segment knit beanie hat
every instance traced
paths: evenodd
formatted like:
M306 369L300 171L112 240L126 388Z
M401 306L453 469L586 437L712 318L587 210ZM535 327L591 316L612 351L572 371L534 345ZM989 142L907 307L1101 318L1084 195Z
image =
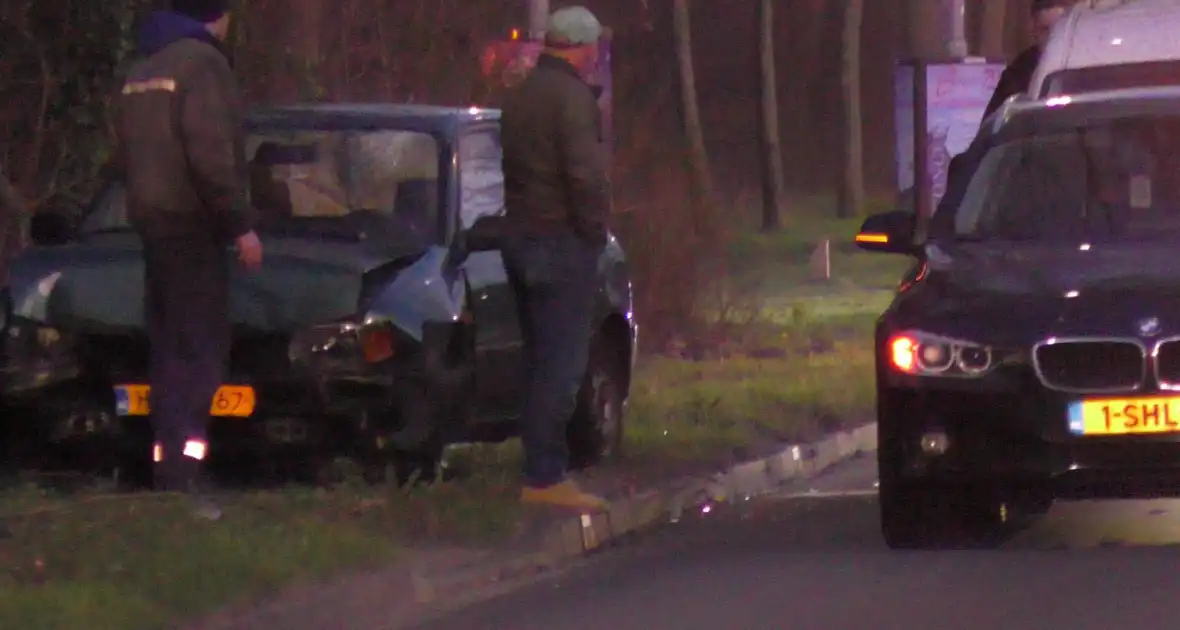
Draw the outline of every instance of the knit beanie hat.
M209 23L216 22L228 12L228 0L172 0L172 11L181 14L203 23Z

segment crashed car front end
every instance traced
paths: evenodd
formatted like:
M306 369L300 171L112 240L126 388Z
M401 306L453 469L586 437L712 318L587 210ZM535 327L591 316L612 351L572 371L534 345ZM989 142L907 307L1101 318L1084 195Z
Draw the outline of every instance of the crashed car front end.
M414 319L380 307L394 295L411 299L424 297L404 285L410 282L424 287L419 274L430 275L439 257L428 254L400 267L398 277L379 287L374 297L359 301L354 314L321 323L309 322L287 330L263 327L243 316L234 326L227 380L211 403L210 414L216 419L231 421L272 442L284 443L323 440L326 432L366 429L374 440L400 426L399 404L426 390L452 399L461 393L463 368L453 357L462 328L457 295L439 301L453 306L435 313L422 313L420 308L403 307L398 310L419 314ZM130 435L142 430L137 424L149 415L149 344L138 326L86 325L66 327L35 319L38 309L28 307L41 301L27 298L40 294L35 288L24 294L24 309L9 313L3 341L3 395L8 406L54 419L46 437L53 441L86 438L101 434Z
M441 146L431 132L396 129L320 131L316 116L339 116L333 113L258 125L250 139L253 199L263 216L259 228L267 255L260 270L240 270L231 251L225 252L231 268L228 313L233 332L226 378L210 404L212 442L222 433L277 442L379 442L402 426L425 393L441 401L458 399L465 384L465 294L448 263L449 250L430 235L430 222L447 210L439 200L446 185ZM14 261L6 297L8 323L0 363L2 402L53 442L106 435L143 438L150 413L149 350L143 315L143 261L138 237L127 223L123 187L117 180L106 185L84 215L82 226L69 239L30 248Z

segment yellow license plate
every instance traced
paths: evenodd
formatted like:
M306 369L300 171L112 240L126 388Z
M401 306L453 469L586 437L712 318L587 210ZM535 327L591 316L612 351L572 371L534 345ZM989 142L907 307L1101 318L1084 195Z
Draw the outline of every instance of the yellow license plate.
M248 417L254 412L256 401L255 393L252 387L227 385L219 388L212 401L209 415L223 417ZM145 416L150 414L149 398L150 385L115 385L117 415L123 416Z
M1074 435L1091 436L1180 433L1180 397L1145 397L1141 398L1108 398L1077 401L1070 404L1068 411L1069 430Z

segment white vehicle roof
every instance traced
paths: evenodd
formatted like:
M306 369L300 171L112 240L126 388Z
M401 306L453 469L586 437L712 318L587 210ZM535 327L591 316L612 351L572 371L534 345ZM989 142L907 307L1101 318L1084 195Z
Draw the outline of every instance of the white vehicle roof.
M1035 99L1055 95L1045 91L1045 79L1058 71L1105 66L1180 60L1180 0L1083 0L1057 23L1044 50L1029 87L1029 96Z

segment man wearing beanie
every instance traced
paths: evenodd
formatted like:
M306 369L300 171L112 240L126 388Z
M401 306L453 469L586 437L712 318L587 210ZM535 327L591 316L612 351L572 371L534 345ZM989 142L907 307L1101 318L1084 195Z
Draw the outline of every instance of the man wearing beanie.
M521 421L525 460L525 484L521 500L589 511L605 509L605 500L583 491L566 476L568 461L567 426L575 410L576 396L587 367L597 263L606 241L609 201L607 172L602 143L600 113L595 91L583 78L595 67L602 28L594 14L578 6L559 9L550 16L543 51L528 77L505 96L501 117L507 232L511 234L501 251L520 306L528 370Z
M1006 99L1014 95L1027 91L1039 61L1043 47L1046 43L1055 24L1078 0L1031 0L1031 14L1034 43L1018 55L1003 71L992 96L985 110L984 120L1003 104Z
M253 230L254 218L247 199L242 102L223 42L228 32L229 16L224 0L172 0L172 10L152 13L139 31L139 60L124 83L118 124L121 162L126 177L128 218L142 239L144 264L144 317L150 344L151 419L155 436L153 451L155 486L162 490L195 493L199 517L219 519L221 510L198 492L201 466L207 451L206 430L211 402L225 374L230 340L227 246L234 241L241 262L249 269L261 265L262 248Z

